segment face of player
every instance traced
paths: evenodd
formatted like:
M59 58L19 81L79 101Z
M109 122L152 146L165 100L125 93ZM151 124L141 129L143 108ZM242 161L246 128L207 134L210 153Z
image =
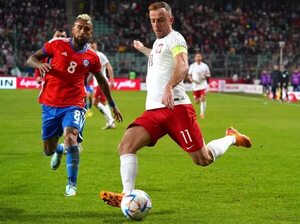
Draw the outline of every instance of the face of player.
M155 10L150 10L149 13L150 21L154 32L157 38L162 38L169 34L171 32L172 28L172 24L174 20L174 19L169 12L166 11L166 9L162 8Z
M196 54L194 59L195 59L196 62L199 63L202 61L202 55L200 54Z
M75 42L75 44L79 46L83 46L89 41L92 36L93 32L93 28L91 24L87 21L86 20L78 19L74 24L73 28L72 29L73 38Z
M64 32L56 31L53 36L53 38L66 38L67 37L66 32Z
M90 45L92 49L96 51L97 49L97 43L91 43Z

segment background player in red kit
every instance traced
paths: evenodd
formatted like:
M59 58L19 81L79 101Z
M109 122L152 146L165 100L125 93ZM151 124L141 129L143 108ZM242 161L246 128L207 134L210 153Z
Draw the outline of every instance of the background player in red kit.
M53 39L44 44L43 48L39 50L29 57L27 63L34 68L38 68L41 74L45 73L44 81L41 92L39 97L39 101L42 105L42 136L44 143L44 151L47 156L53 155L50 164L52 169L56 169L59 167L64 148L61 144L57 144L60 136L64 135L64 143L67 153L66 163L67 167L68 179L65 196L76 196L76 189L79 160L78 143L82 142L82 132L85 120L85 91L84 84L85 80L89 73L93 73L106 96L111 107L112 107L115 119L119 122L122 121L122 116L115 104L111 96L109 87L104 77L101 73L101 67L99 58L93 50L87 44L93 33L93 26L90 16L86 14L80 14L75 21L72 30L73 38L63 38ZM40 60L46 57L51 57L51 63L43 63Z

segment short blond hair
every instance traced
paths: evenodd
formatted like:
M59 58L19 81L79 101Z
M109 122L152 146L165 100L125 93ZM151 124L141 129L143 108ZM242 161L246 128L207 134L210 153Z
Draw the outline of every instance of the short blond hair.
M87 14L81 14L77 16L76 20L80 20L79 19L87 21L87 23L91 24L92 26L92 21L91 17Z
M172 11L170 5L165 2L154 2L156 3L152 3L148 8L149 11L153 10L157 10L158 9L163 8L172 15Z

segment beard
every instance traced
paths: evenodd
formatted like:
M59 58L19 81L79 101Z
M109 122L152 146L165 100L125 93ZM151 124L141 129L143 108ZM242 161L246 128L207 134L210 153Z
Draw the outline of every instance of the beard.
M83 47L87 42L88 44L89 38L83 37L74 37L75 42L76 42L79 47Z

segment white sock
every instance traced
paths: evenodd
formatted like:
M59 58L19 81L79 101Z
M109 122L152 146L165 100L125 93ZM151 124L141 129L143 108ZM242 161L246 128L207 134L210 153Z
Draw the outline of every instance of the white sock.
M206 108L206 101L202 102L201 100L200 107L200 114L203 115L205 114Z
M219 139L213 140L207 144L207 146L208 150L212 153L214 161L226 152L229 147L234 144L235 144L236 140L234 136L226 136L224 137Z
M112 114L110 108L108 104L106 104L105 107L108 114L109 122L109 124L112 124L114 121L114 117L113 119Z
M121 176L123 187L123 191L121 192L125 193L134 189L135 187L135 181L137 174L138 167L138 163L136 154L126 154L120 156L120 163L121 161L120 168Z
M97 105L98 109L102 112L105 118L107 125L109 123L110 119L109 120L109 115L106 108L103 104L99 102Z

